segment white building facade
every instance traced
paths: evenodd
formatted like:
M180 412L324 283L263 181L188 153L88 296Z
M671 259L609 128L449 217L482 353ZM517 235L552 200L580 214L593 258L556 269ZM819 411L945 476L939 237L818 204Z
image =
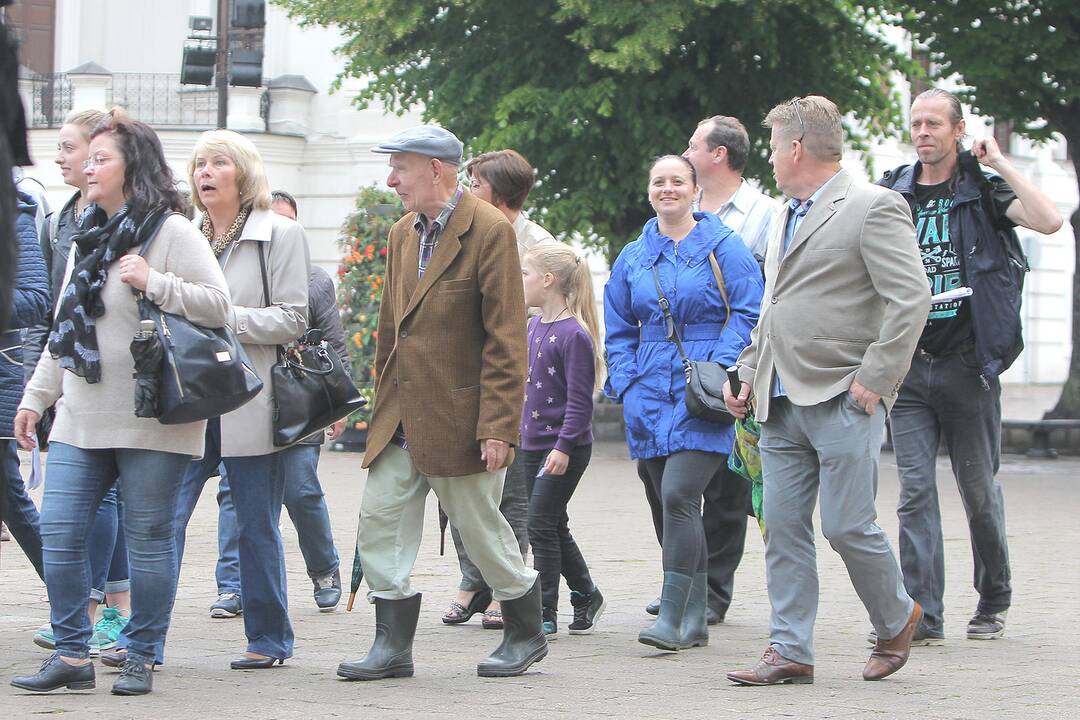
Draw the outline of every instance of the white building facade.
M190 152L199 133L216 126L216 94L212 88L179 85L179 69L190 16L215 16L215 0L21 0L26 24L33 9L36 33L25 38L35 60L21 86L31 122L31 152L36 164L25 172L43 182L55 206L71 195L53 162L57 129L67 111L120 105L158 130L176 176L184 179ZM348 79L335 94L329 89L345 63L332 52L343 40L335 30L301 27L276 6L267 6L263 66L264 88L230 88L228 127L247 134L261 150L272 188L287 190L298 199L300 222L308 229L313 262L335 268L340 254L335 244L341 224L353 208L356 191L362 186L382 185L387 174L386 157L370 153L371 146L382 138L420 122L419 112L399 117L385 114L379 106L359 111L351 102L363 83ZM1057 234L1046 237L1021 229L1020 234L1032 268L1025 287L1023 310L1026 350L1002 380L1019 383L1060 383L1066 378L1071 348L1072 281L1075 262L1071 229L1067 222ZM1014 162L1055 201L1066 219L1077 206L1077 185L1063 140L1037 147L1019 137L1000 133ZM914 159L913 147L895 140L876 145L870 154L875 177L887 169ZM994 132L993 120L968 116L968 132L974 139ZM607 276L600 257L589 256L599 287ZM848 168L863 173L863 158L852 156L844 160ZM717 108L716 112L738 115L738 108ZM698 119L687 118L688 133Z

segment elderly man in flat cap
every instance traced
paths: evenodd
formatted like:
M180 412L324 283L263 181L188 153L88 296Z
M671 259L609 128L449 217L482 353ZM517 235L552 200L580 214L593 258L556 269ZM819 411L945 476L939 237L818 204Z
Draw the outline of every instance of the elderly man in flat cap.
M453 525L459 530L466 549L502 605L504 632L501 645L476 668L481 677L519 676L548 653L541 625L540 586L536 571L525 567L515 536L499 509L504 477L518 439L526 370L526 314L514 228L500 211L465 191L456 178L463 145L451 132L430 125L402 132L372 149L390 155L388 185L398 193L408 213L390 229L386 274L379 319L376 360L377 382L364 466L369 469L360 512L357 547L376 612L376 633L373 647L362 660L341 663L337 674L348 679L363 680L413 676L411 649L422 598L409 582L421 538L426 496L433 489Z

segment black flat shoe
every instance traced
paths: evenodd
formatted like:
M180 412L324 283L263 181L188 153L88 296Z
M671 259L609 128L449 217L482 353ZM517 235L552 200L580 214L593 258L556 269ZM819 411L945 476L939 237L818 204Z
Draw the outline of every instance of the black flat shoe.
M144 695L151 692L153 681L151 669L147 668L145 664L140 661L128 658L124 663L120 676L113 686L111 692L116 695L129 696Z
M82 690L93 689L96 685L93 663L88 663L81 665L71 665L63 661L58 653L54 653L42 663L40 670L35 675L14 677L10 684L15 687L34 692L49 692L64 687L70 690Z
M238 670L263 669L267 669L271 668L276 664L283 664L284 659L280 659L271 657L261 658L251 658L246 656L242 656L234 659L230 662L230 668Z

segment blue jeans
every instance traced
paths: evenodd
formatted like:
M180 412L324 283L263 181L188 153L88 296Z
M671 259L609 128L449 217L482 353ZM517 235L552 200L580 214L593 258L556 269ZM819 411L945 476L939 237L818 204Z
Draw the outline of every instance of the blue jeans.
M4 485L2 489L6 494L5 513L2 519L8 526L13 536L41 578L45 577L42 556L42 541L39 529L40 521L38 510L26 490L22 479L18 454L15 440L0 440L4 476Z
M339 557L334 544L327 507L317 473L320 446L299 444L279 452L285 477L284 503L298 535L298 542L308 574L313 580L331 575L339 569ZM216 569L218 593L235 592L242 595L239 568L237 523L227 475L223 468L218 492L219 516L218 534L219 557Z
M213 419L208 422L204 457L190 462L182 482L175 515L176 561L177 575L182 563L186 528L206 481L221 463L226 469L236 513L241 584L246 590L243 617L249 652L277 658L291 658L294 635L288 615L284 552L278 526L284 491L281 452L264 455L222 458L220 454L220 421Z
M41 519L45 575L51 607L51 619L58 653L69 658L88 658L92 628L85 607L91 584L91 568L88 547L91 528L103 496L116 483L125 501L124 521L131 573L131 619L125 630L129 656L147 663L161 661L176 590L174 523L180 481L190 461L190 456L151 450L131 449L84 449L53 441L48 454L46 484Z
M978 613L997 613L1009 608L1011 601L1011 573L1008 553L1003 492L995 476L999 466L1001 423L1000 384L996 377L984 389L973 352L967 351L937 358L916 352L891 414L891 430L901 489L898 508L900 557L906 590L924 609L923 627L930 632L943 632L943 599L945 584L944 552L935 464L940 441L944 440L968 521L974 568L974 586L979 595Z
M98 603L102 603L107 593L125 592L130 590L130 576L127 552L126 536L123 529L122 504L118 496L117 489L114 485L106 494L98 508L89 540L92 585L89 598Z

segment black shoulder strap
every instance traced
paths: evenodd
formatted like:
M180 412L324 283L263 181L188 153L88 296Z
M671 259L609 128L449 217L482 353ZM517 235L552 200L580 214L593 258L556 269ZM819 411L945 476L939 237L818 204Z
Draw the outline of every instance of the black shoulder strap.
M686 354L679 335L676 324L670 309L670 304L663 291L661 285L658 271L654 262L651 268L658 295L658 304L664 316L667 330L667 338L673 341L676 345L679 353L683 362L684 367L689 367L690 361Z
M265 254L265 247L263 242L259 241L259 258L264 299L264 307L270 307L270 296L268 287L268 283Z
M141 248L138 254L140 256L144 256L152 242L158 235L165 222L173 215L181 214L173 211L164 211L161 216L154 224L152 230L148 235Z

